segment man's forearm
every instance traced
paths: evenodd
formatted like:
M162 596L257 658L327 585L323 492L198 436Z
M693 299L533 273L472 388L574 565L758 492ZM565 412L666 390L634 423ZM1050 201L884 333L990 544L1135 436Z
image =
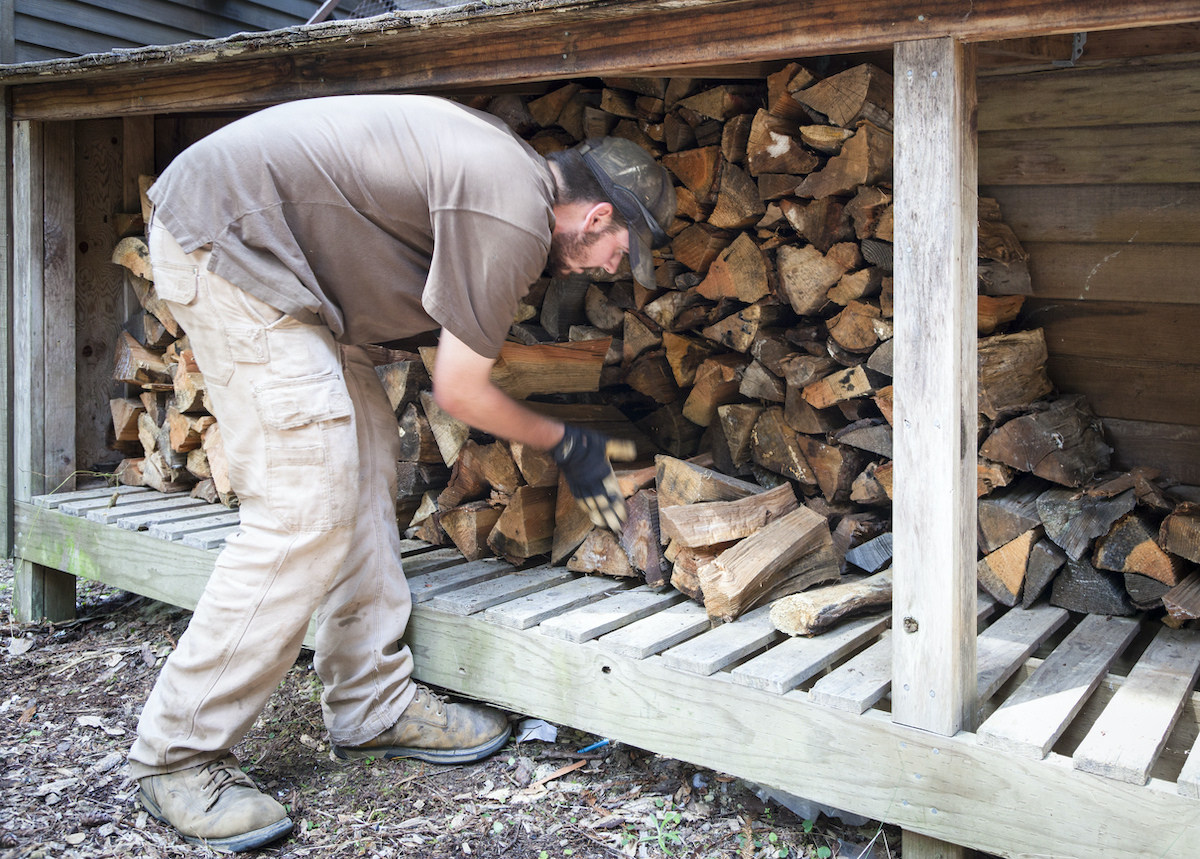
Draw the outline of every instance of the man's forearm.
M435 381L434 396L439 406L450 415L479 430L507 440L543 450L550 450L562 439L564 430L561 422L536 413L510 397L491 383L472 391L440 391Z

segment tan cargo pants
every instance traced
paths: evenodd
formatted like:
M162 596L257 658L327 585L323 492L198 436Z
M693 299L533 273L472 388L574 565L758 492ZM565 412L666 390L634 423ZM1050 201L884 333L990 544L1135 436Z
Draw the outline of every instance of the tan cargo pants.
M321 708L334 744L359 745L389 728L414 696L411 653L400 642L412 605L401 565L395 501L399 438L394 415L365 349L339 346L325 325L298 322L207 270L208 250L185 254L167 230L153 224L149 240L156 288L188 335L218 419L233 487L240 501L241 528L227 540L186 631L165 664L143 710L129 761L134 778L188 768L221 757L246 734L297 656L312 616L317 613L315 669L324 686Z

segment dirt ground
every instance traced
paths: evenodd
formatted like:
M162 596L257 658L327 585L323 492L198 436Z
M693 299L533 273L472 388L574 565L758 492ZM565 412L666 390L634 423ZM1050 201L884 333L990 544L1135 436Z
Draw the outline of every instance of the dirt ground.
M249 736L234 751L255 781L286 804L296 825L290 835L256 854L271 857L510 857L514 859L588 859L604 857L682 857L890 859L899 855L899 831L873 822L857 827L823 815L809 821L775 801L764 803L746 782L627 746L612 744L582 755L578 752L601 738L560 728L556 741L511 742L487 762L467 767L438 767L414 762L340 761L332 757L321 719L318 683L307 652L296 662ZM80 582L77 620L59 624L16 624L11 618L12 566L0 568L0 643L5 681L0 696L0 859L212 856L207 848L188 845L141 809L124 761L142 705L162 663L187 624L188 612L90 582Z

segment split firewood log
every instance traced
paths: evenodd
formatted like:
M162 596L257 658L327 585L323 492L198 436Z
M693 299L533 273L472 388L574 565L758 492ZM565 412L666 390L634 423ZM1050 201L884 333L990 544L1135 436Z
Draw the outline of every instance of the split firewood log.
M712 617L728 621L759 605L840 578L840 571L827 520L806 507L800 507L777 519L718 555L712 562L698 570L706 612Z
M770 611L771 624L778 630L792 636L818 634L831 628L847 617L888 607L892 600L892 570L888 569L861 580L834 585L783 598L773 604Z

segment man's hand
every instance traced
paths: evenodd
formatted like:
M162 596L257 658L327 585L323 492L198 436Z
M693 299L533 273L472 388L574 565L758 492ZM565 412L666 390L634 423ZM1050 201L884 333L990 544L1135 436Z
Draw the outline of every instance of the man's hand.
M596 432L567 424L562 440L551 451L572 494L596 525L618 533L626 517L626 507L609 459L632 460L636 455L635 445L629 440L611 440Z

